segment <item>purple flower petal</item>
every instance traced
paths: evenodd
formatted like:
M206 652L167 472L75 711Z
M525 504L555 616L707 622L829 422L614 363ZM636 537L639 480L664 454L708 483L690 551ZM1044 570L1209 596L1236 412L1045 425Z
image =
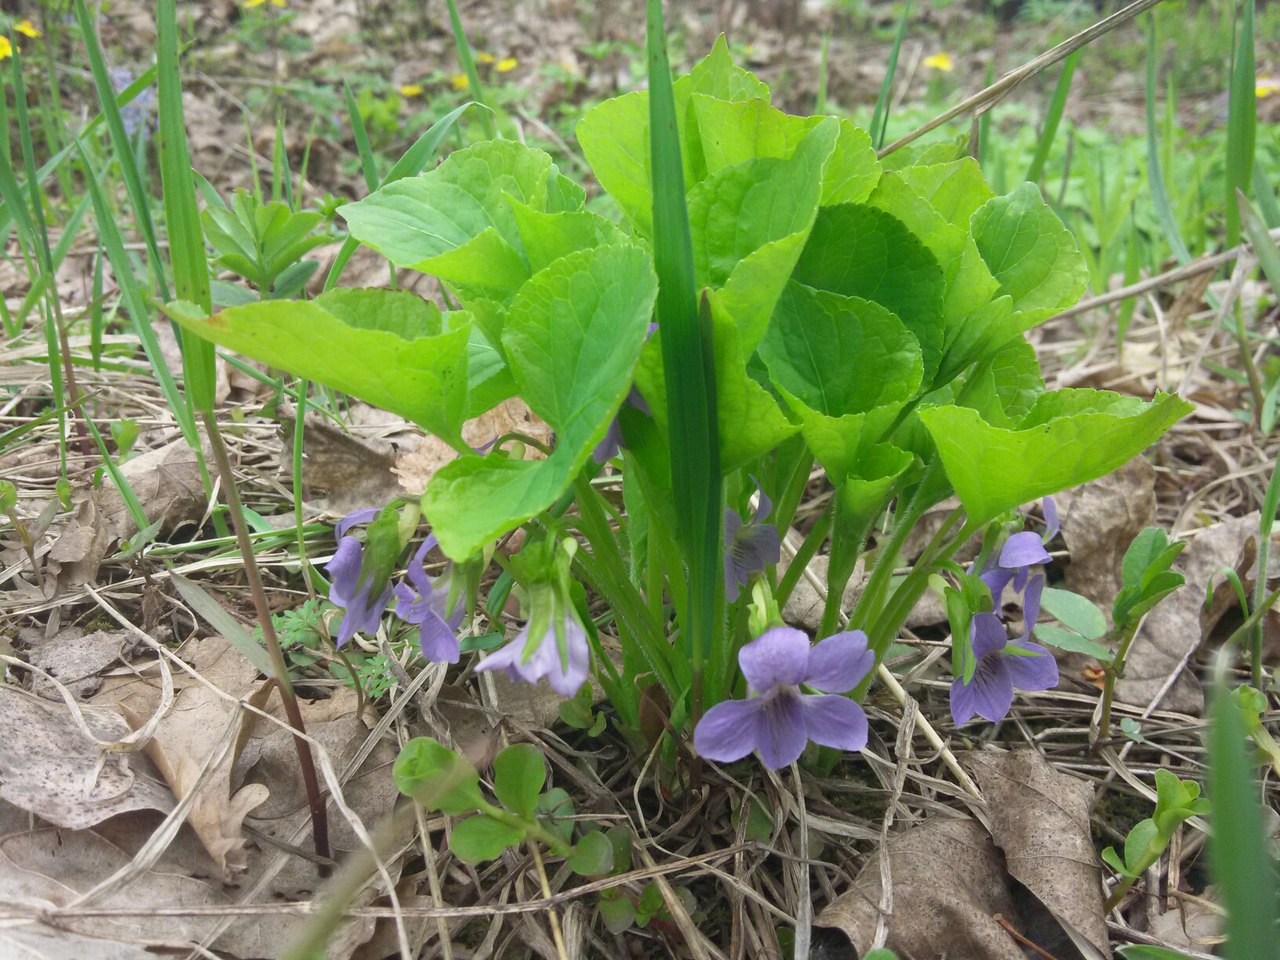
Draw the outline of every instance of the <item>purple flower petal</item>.
M787 627L777 627L767 631L740 649L738 659L744 676L753 691L764 693L779 685L797 685L804 681L809 671L810 644L806 635L801 631Z
M1008 657L994 655L980 661L969 686L973 689L973 706L978 714L993 723L1002 720L1008 713L1012 705L1015 688L1007 667Z
M1024 592L1023 601L1024 627L1022 637L1024 641L1029 639L1032 630L1038 620L1041 604L1041 598L1045 583L1045 578L1043 574L1037 574L1029 579Z
M1051 558L1039 536L1028 531L1015 534L1007 540L1001 550L999 564L1004 569L1012 570L1050 562Z
M456 663L460 658L460 645L456 633L457 625L446 621L431 610L421 621L419 627L419 643L423 657L430 662Z
M856 702L843 696L829 694L825 695L801 695L799 699L802 707L807 738L822 745L844 750L861 750L866 744L868 736L868 722L864 711Z
M762 728L757 746L762 761L767 768L775 770L789 765L801 756L807 742L805 715L799 695L792 690L783 690L772 696L761 698L765 701L762 713Z
M423 597L428 597L432 591L433 583L425 568L427 557L432 549L438 545L438 541L434 534L430 534L425 539L412 558L408 566L407 573L408 579Z
M754 523L762 523L767 520L771 513L773 508L773 504L771 500L764 492L758 480L754 475L751 478L756 487L758 495L758 504L753 519Z
M584 630L575 617L567 616L562 623L568 666L562 660L554 626L548 629L528 659L524 661L524 651L529 638L529 625L523 627L514 640L498 651L487 656L476 669L482 671L502 669L513 681L535 683L544 676L553 690L565 697L573 696L587 679L590 655L589 644Z
M735 761L748 755L756 748L762 736L764 702L760 697L747 700L725 701L710 708L702 717L694 730L694 746L699 755L709 760L724 763Z
M975 702L975 691L972 685L965 685L962 678L958 677L953 680L950 689L949 699L953 722L958 728L970 720L976 712Z
M331 602L340 607L348 607L358 591L358 585L363 556L363 546L355 537L343 537L339 541L334 557L326 564L325 569L331 582L329 598Z
M1057 686L1059 679L1058 665L1052 653L1038 643L1028 642L1016 642L1017 647L1037 652L1036 656L1032 657L1003 654L1001 658L1012 683L1017 689L1027 691L1038 691L1052 689Z
M1060 529L1058 513L1054 499L1050 496L1042 498L1042 510L1046 526L1046 530L1043 537L1043 542L1047 543L1054 539Z
M1003 606L1003 593L1014 576L1014 572L996 567L981 574L980 579L986 584L990 591L997 611Z
M740 529L727 547L725 556L726 574L726 596L730 603L736 601L740 587L746 585L754 574L763 571L767 565L778 562L780 555L780 540L778 532L772 525L747 524Z
M1002 620L994 613L985 612L973 615L971 622L971 644L974 656L979 661L1001 650L1008 641L1006 629Z
M856 630L835 634L822 640L810 649L807 673L803 680L805 684L827 693L844 693L854 688L874 666L875 654L868 649L868 639L864 631Z
M592 461L600 466L619 455L622 441L621 424L620 420L616 415L611 422L605 435L592 451Z
M344 537L348 529L352 526L367 523L373 520L380 511L376 508L367 508L352 512L338 521L335 527L335 534L340 539Z

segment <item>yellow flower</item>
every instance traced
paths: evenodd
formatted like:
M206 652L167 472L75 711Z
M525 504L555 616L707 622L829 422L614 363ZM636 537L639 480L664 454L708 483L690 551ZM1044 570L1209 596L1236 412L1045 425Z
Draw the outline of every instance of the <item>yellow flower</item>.
M0 35L0 61L11 57L13 53L13 46L7 36Z
M925 59L923 62L926 67L944 72L952 72L954 68L954 64L951 55L945 52L940 52Z
M419 84L408 84L400 86L399 91L402 96L409 98L420 96L423 91L423 87Z
M470 82L467 74L453 74L450 79L452 85L455 90L464 91L469 89Z
M1265 98L1280 93L1280 79L1268 77L1269 78L1257 78L1256 83L1255 94L1258 99Z
M513 57L509 57L498 61L495 68L500 73L504 73L509 72L517 67L519 62L517 58Z
M245 0L244 5L246 9L256 8L265 4L268 0ZM287 0L270 0L270 4L278 8L285 8L287 4Z
M42 32L37 28L33 24L29 19L24 19L16 24L14 28L17 32L34 39L42 36Z
M480 64L491 64L495 62L495 58L493 54L486 52L479 52L475 58L476 62Z

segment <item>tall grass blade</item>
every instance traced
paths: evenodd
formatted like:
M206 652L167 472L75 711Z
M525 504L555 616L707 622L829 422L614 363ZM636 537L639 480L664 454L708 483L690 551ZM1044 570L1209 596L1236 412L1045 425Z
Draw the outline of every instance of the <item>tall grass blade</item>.
M883 144L888 122L890 97L896 73L901 48L906 32L910 10L910 2L904 6L890 51L885 75L881 84L873 112L870 129L874 147L879 150Z
M344 79L343 92L349 118L367 190L371 192L378 188L379 183L376 160L372 150L365 122L349 84Z
M1025 179L1034 183L1039 183L1059 126L1066 104L1075 70L1082 51L1078 50L1068 56L1050 101L1036 150Z
M828 85L828 62L830 34L829 31L823 34L820 52L818 83L814 111L815 115L825 115L827 111Z
M451 26L460 63L468 82L468 88L473 99L480 104L487 106L470 45L457 9L456 0L446 0ZM489 111L483 113L481 118L486 137L493 139L496 135L493 113Z
M167 301L170 296L150 209L150 204L123 120L93 21L84 0L75 0L74 12L88 55L90 68L99 99L102 117L107 127L113 150L117 158L128 195L143 238L162 299Z
M1208 745L1209 755L1208 795L1211 802L1213 832L1209 842L1210 866L1217 883L1220 901L1226 909L1226 943L1224 954L1229 960L1274 960L1277 940L1275 867L1271 860L1252 763L1247 750L1245 725L1235 698L1220 681L1213 697Z
M1236 196L1237 190L1247 193L1253 176L1256 153L1256 90L1254 40L1254 0L1243 0L1241 13L1236 31L1229 88L1226 157L1226 231L1225 244L1229 249L1240 242L1240 219Z
M701 711L703 671L716 636L717 599L723 578L719 568L722 524L718 428L710 306L704 298L699 310L673 85L668 58L661 0L647 0L647 34L655 265L659 280L657 307L668 401L672 477L677 518L689 567L689 601L682 639L690 657L693 674L691 712L696 720ZM716 700L723 694L713 685L709 692Z
M1274 229L1280 227L1280 201L1275 188L1268 177L1260 162L1255 164L1253 175L1253 191L1255 200L1262 218L1268 229Z
M1191 255L1183 239L1166 189L1162 167L1156 123L1158 48L1156 30L1156 18L1153 13L1148 19L1147 32L1146 101L1147 169L1150 194L1164 235L1179 263L1185 264L1191 261Z
M210 281L186 135L179 60L175 0L160 0L157 6L157 76L161 173L171 262L177 297L207 312L211 309ZM199 411L212 411L214 405L215 357L212 343L201 338L187 336L182 338L184 382L188 397Z

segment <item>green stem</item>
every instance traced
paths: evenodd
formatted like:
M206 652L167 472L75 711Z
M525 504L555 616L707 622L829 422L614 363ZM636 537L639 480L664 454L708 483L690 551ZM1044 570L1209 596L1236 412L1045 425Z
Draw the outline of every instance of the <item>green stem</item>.
M1110 738L1110 730L1115 681L1123 675L1125 659L1143 620L1139 620L1126 629L1120 639L1115 657L1105 670L1101 710L1097 737L1093 743L1104 742Z
M823 543L831 527L835 502L832 498L805 539L788 566L775 591L775 598L779 608L784 608L799 580Z
M540 841L555 855L568 857L572 852L572 846L561 840L536 821L529 821L506 809L482 800L478 808L479 812L492 819L525 832L527 839Z

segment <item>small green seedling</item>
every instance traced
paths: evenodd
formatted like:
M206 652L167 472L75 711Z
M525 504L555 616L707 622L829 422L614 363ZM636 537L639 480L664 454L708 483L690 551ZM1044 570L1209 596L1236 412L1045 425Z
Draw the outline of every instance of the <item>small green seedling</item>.
M589 737L596 737L603 733L607 720L605 713L593 711L593 691L590 685L584 685L575 696L560 703L560 717L569 726L586 732Z
M1155 774L1157 801L1153 816L1136 824L1129 833L1124 844L1123 859L1113 846L1102 851L1102 859L1117 872L1122 879L1107 901L1106 907L1109 911L1119 902L1132 885L1164 852L1178 826L1184 821L1194 816L1203 816L1209 812L1209 800L1200 797L1200 785L1193 780L1181 780L1170 772L1160 769Z
M526 841L541 843L555 855L564 857L570 869L585 876L602 876L609 873L614 863L614 843L601 831L586 832L573 844L572 800L561 788L542 789L546 783L546 763L542 753L529 744L517 744L504 749L494 759L493 792L498 803L490 802L480 789L478 773L465 758L431 738L419 737L408 742L402 750L392 772L397 788L429 810L456 816L470 815L455 824L450 837L450 849L464 862L475 864L497 858L508 848Z
M263 203L248 191L239 188L233 196L230 206L212 202L201 215L205 236L216 252L213 263L234 272L252 284L264 299L278 299L296 296L319 266L318 261L301 259L308 251L329 241L327 237L312 234L324 219L323 214L311 212L294 213L281 202Z

